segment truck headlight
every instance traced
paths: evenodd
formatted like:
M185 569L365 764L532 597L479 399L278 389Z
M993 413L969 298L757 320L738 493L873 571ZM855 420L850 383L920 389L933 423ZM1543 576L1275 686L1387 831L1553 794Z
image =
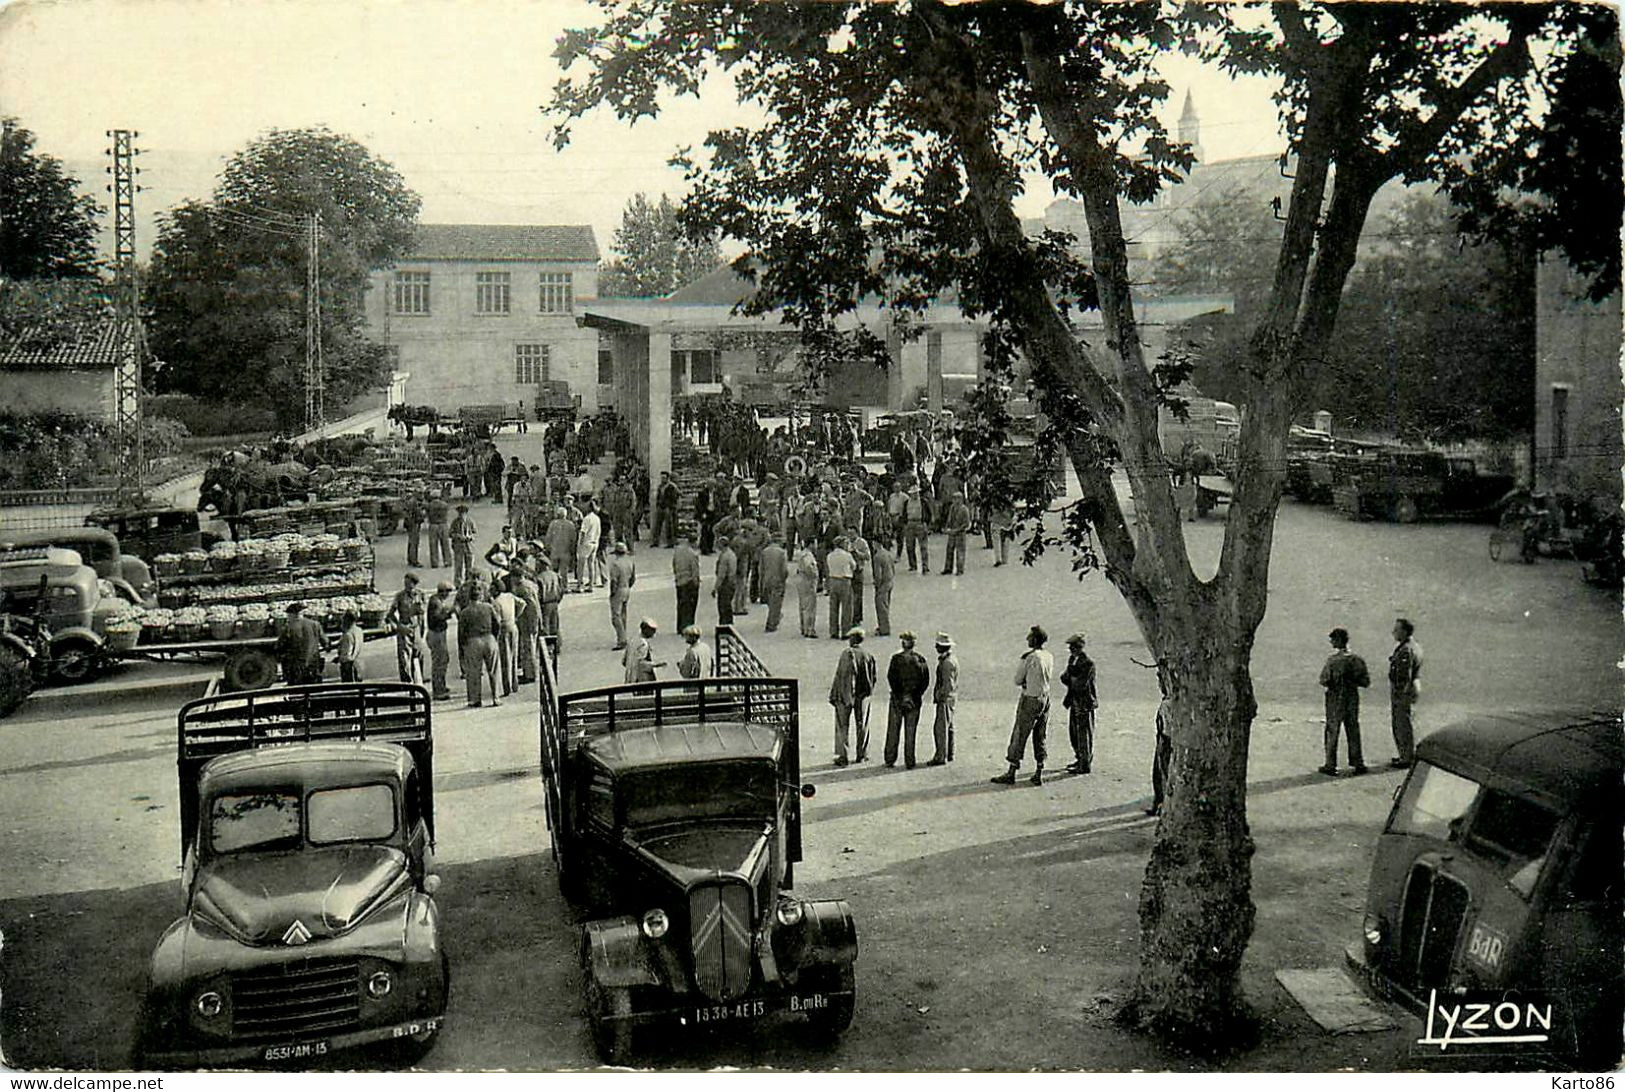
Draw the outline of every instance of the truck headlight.
M391 992L393 984L390 974L386 971L381 970L371 975L366 982L369 995L377 1000L385 997Z
M206 1019L212 1019L218 1017L223 1009L223 998L219 993L212 990L206 990L197 996L195 1003L196 1009L200 1016Z
M1373 915L1366 915L1363 922L1363 930L1366 941L1373 946L1379 946L1383 939L1383 931L1381 919Z
M789 927L800 924L804 916L804 907L799 901L787 900L779 903L776 912L777 921L783 926Z
M643 933L651 939L659 939L667 934L669 927L669 918L663 909L656 908L648 911L643 915L641 926Z

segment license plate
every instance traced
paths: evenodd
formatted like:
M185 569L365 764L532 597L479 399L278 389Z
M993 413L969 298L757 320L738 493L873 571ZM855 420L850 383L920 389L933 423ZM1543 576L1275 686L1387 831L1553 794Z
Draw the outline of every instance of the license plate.
M1468 959L1477 964L1484 970L1492 972L1499 971L1507 942L1505 934L1491 926L1476 922L1471 931L1467 952Z
M768 1006L765 998L740 1002L696 1007L692 1011L692 1021L696 1024L706 1024L759 1018L768 1014Z
M323 1056L328 1053L329 1045L327 1039L308 1042L277 1045L264 1048L263 1060L274 1062L300 1060Z

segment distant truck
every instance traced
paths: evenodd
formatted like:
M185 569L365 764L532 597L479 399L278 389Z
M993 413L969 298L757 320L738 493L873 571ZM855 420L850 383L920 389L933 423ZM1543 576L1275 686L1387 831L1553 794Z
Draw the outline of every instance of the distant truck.
M813 789L799 786L798 681L772 677L732 627L717 627L718 677L627 685L559 694L551 656L543 656L540 732L546 813L559 882L565 896L588 912L579 947L586 1008L596 1053L608 1064L624 1064L631 1055L636 1029L659 1029L676 1036L714 1025L754 1023L781 1013L802 1014L818 1034L834 1037L851 1023L855 996L856 927L845 900L803 900L792 893L794 866L802 857L800 803Z
M1351 519L1385 519L1407 524L1424 517L1493 518L1499 501L1517 484L1513 475L1482 473L1471 458L1456 457L1425 450L1384 449L1353 467L1344 482L1334 490L1333 504Z
M442 1028L450 972L435 903L433 753L430 694L412 684L343 683L253 691L192 701L178 717L178 771L185 913L162 934L152 955L138 1046L139 1063L160 1068L256 1063L300 1067L346 1048L376 1046L409 1063L428 1051Z

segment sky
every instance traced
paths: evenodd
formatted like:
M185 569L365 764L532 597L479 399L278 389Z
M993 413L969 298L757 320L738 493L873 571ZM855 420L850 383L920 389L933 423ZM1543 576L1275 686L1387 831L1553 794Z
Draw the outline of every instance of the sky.
M748 119L724 81L708 83L702 98L673 101L660 118L629 127L604 112L577 123L571 147L556 153L543 107L561 73L551 51L564 28L591 25L596 8L571 0L0 0L0 115L14 115L38 136L37 151L61 158L94 196L105 202L107 129L124 128L139 132L138 248L144 257L152 244L154 216L185 199L207 197L225 160L266 129L322 125L358 140L395 166L423 200L421 222L591 224L607 257L624 205L636 193L681 195L683 180L665 161L679 146L700 144L707 129ZM1238 83L1187 58L1172 57L1164 71L1176 90L1165 109L1171 126L1188 89L1195 95L1208 160L1271 153L1281 149L1268 83L1257 78ZM1020 213L1036 218L1054 196L1040 185L1026 194Z

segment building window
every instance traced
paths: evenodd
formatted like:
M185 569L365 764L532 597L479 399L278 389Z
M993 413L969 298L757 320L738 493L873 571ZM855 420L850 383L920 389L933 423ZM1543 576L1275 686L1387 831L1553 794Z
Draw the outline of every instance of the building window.
M614 381L613 352L609 350L598 350L598 384L604 386L612 385Z
M572 274L568 272L542 272L539 276L539 308L541 313L570 313L573 309L573 295Z
M717 353L713 350L680 350L672 352L674 362L680 361L686 365L688 381L691 385L712 384L719 382L717 366Z
M1568 455L1568 426L1569 388L1565 386L1552 386L1551 391L1551 457L1556 460L1566 459Z
M506 272L482 272L476 274L476 314L506 314L510 312L510 274Z
M393 311L397 314L430 314L430 272L395 272L394 277Z
M549 347L542 344L516 344L515 349L515 382L522 385L533 385L548 381Z

